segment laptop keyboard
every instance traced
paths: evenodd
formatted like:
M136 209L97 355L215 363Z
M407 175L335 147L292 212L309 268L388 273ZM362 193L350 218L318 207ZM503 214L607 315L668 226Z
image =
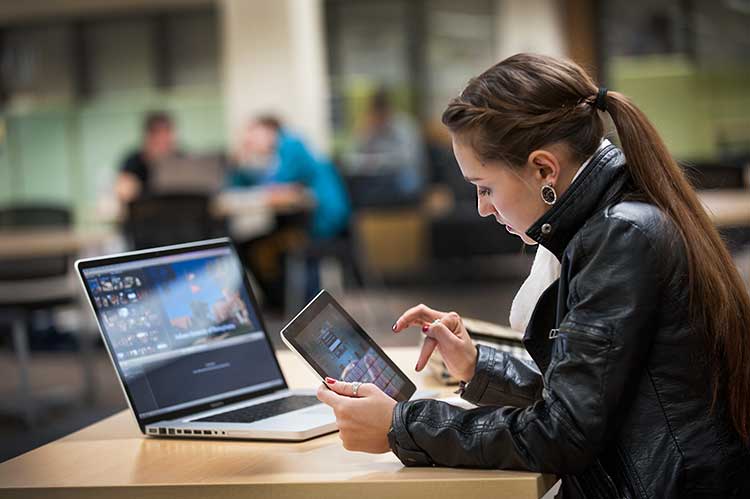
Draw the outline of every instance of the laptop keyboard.
M223 413L195 420L193 422L214 422L237 423L250 423L321 403L315 396L294 395L254 405Z

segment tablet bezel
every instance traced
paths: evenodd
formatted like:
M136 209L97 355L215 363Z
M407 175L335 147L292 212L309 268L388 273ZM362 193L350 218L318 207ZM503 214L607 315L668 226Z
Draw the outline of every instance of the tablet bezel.
M326 376L335 377L335 374L325 372L312 356L307 353L296 340L297 336L315 319L319 316L326 306L331 305L345 319L358 335L370 345L396 373L404 379L405 383L401 391L392 398L397 401L409 400L416 391L416 387L406 374L396 365L364 330L326 290L321 290L305 308L301 311L281 330L281 338L288 347L297 354L322 381Z

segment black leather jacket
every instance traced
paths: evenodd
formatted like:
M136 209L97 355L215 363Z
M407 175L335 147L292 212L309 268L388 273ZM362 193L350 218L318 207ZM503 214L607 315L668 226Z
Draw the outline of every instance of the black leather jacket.
M526 232L561 260L561 276L539 299L523 340L538 369L492 348L479 346L477 368L462 397L481 407L467 411L433 399L402 402L395 407L389 439L393 451L406 466L446 466L526 470L560 475L564 498L633 498L750 497L750 453L728 422L723 400L711 411L710 379L702 332L695 329L689 319L685 251L675 228L659 209L636 199L622 152L612 144L600 150L554 206Z

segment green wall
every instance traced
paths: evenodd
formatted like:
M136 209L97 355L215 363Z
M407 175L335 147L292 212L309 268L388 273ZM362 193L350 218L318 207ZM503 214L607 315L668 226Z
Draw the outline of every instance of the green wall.
M609 61L610 87L627 95L646 113L660 131L672 153L680 160L702 161L716 159L720 152L720 144L727 141L746 151L750 148L750 65L739 66L697 64L680 56L648 56L650 57L614 58Z
M143 114L152 109L163 109L172 113L177 124L180 143L189 152L215 152L227 149L222 96L219 88L209 88L201 91L158 93L148 92L121 94L115 97L101 98L78 104L61 104L10 109L2 116L5 127L5 140L0 141L0 204L31 201L57 201L69 203L74 209L78 225L96 222L94 210L98 199L110 193L118 165L123 155L138 144Z

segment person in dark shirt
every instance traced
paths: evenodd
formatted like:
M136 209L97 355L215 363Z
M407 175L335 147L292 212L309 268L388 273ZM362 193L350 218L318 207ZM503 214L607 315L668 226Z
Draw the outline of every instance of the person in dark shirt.
M115 191L120 202L127 203L149 191L152 168L155 162L176 153L176 135L173 120L166 112L156 111L148 114L145 118L143 124L143 135L142 144L139 149L128 154L124 159L121 164L115 186Z

